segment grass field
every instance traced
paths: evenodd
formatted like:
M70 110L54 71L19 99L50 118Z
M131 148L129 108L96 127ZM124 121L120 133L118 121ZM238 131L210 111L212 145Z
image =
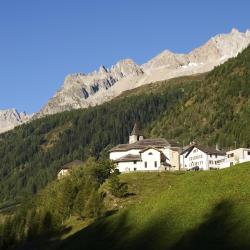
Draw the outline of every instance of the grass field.
M113 200L114 207L120 208L117 212L83 228L78 224L76 230L72 221L73 233L54 242L53 249L85 249L89 250L102 249L121 249L172 250L187 249L198 250L214 249L218 250L231 249L238 249L243 250L250 249L250 163L246 163L223 170L205 172L165 173L134 173L121 175L121 180L128 183L131 195L124 199Z

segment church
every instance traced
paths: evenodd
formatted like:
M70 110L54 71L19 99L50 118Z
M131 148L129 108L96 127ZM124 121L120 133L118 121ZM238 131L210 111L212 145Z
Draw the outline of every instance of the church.
M181 147L175 142L171 140L167 140L163 138L145 139L139 128L136 122L129 138L129 144L120 144L116 146L110 150L110 159L116 163L118 169L121 173L125 172L138 171L155 171L180 170L180 159Z

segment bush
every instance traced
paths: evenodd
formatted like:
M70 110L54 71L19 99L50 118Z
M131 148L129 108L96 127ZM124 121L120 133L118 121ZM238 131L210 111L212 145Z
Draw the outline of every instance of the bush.
M120 182L120 180L117 174L118 173L113 173L110 178L109 181L109 189L112 195L114 195L116 197L120 198L124 197L128 195L128 187L127 183Z

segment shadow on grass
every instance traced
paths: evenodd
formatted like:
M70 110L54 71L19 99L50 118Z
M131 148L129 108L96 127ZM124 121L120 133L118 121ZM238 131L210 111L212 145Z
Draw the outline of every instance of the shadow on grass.
M128 224L128 212L124 212L120 215L118 215L116 219L111 221L105 220L100 221L93 224L72 236L67 239L63 241L57 249L92 250L102 249L103 250L108 250L117 249L121 250L130 249L130 250L137 249L135 250L141 249L145 250L158 249L161 244L161 238L166 236L168 226L166 221L156 221L148 227L147 227L142 231L139 234L133 235L133 229L131 225L132 224Z
M101 250L108 249L113 249L114 245L116 245L118 238L124 238L124 234L131 229L126 225L127 217L127 213L123 213L117 220L111 222L107 219L102 219L96 222L65 240L61 243L58 249L103 249Z
M233 204L227 201L223 201L216 205L210 214L204 218L204 222L199 225L195 228L181 235L175 232L175 224L171 221L167 215L163 218L156 219L150 224L142 230L138 232L134 231L133 221L130 225L131 220L128 213L124 212L120 214L115 214L109 217L100 220L62 241L55 242L49 247L40 249L75 250L149 250L235 250L250 250L250 238L246 237L247 232L250 237L250 232L242 227L242 222L238 220L233 212Z
M241 221L236 219L234 214L232 213L233 207L232 203L228 201L223 201L216 206L206 220L196 228L186 233L170 250L211 250L209 249L218 250L250 250L250 228L248 225L248 230L242 230ZM249 237L248 242L242 234L243 232L248 233Z
M136 193L131 192L127 193L124 197L125 198L132 196L136 196Z

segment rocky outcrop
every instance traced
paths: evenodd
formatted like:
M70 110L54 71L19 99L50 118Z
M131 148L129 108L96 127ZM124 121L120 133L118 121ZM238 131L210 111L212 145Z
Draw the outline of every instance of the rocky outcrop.
M62 87L49 101L38 114L37 116L42 116L47 114L51 114L67 110L73 109L84 108L93 105L98 104L103 102L102 97L100 97L100 100L93 100L96 98L92 98L98 93L102 93L108 91L111 87L122 79L130 77L135 77L143 74L143 72L139 65L129 59L120 61L109 69L107 69L102 65L98 70L86 75L82 73L68 75L66 78Z
M30 118L31 117L24 112L19 113L16 109L9 109L5 110L0 110L0 133L2 133L12 129L17 126L27 122Z
M105 68L102 64L98 70L88 74L81 73L68 75L66 78L62 87L47 103L36 116L37 117L72 109L84 108L100 104L109 100L117 96L122 92L126 90L135 88L144 84L186 75L190 75L209 71L218 65L235 56L250 44L250 31L242 33L235 29L228 34L221 34L212 38L205 44L187 54L176 54L168 50L164 51L143 65L139 65L130 59L120 61L109 69Z

